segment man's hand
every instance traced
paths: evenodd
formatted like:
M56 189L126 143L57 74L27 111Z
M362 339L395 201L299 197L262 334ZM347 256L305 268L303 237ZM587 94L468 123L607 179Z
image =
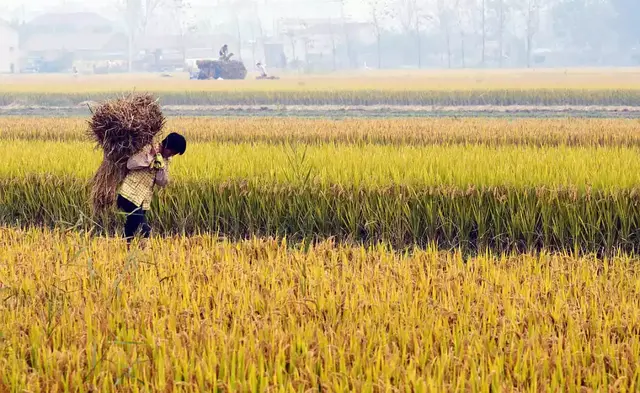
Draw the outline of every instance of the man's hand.
M165 166L165 164L164 159L160 153L156 153L152 162L151 167L154 169L159 170L164 168Z

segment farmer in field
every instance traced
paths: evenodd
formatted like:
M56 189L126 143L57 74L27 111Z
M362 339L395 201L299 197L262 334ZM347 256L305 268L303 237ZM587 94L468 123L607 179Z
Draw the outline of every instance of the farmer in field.
M151 228L147 222L146 214L149 210L155 186L165 187L168 183L168 165L175 154L183 155L186 150L186 140L181 134L171 133L158 146L148 145L140 152L130 158L127 162L128 172L119 189L117 200L117 207L127 215L124 232L129 245L139 230L144 240L150 236Z
M268 73L267 75L266 67L262 62L258 62L256 65L256 67L260 70L261 74L260 77L263 78L268 78Z
M233 55L231 52L231 55L228 51L228 45L226 44L225 43L221 49L220 48L219 55L219 60L222 61L230 61L230 60Z

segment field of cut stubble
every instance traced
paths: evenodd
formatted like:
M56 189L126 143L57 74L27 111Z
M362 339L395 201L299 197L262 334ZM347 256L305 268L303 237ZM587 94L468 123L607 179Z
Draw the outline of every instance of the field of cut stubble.
M366 392L399 391L433 392L452 391L595 391L634 392L640 389L640 223L640 121L627 119L493 119L452 117L440 119L170 118L166 130L183 132L190 142L187 154L171 163L172 186L158 193L151 216L155 236L147 249L127 249L117 231L122 221L118 215L91 217L87 186L102 157L86 137L86 118L0 117L0 353L0 391L343 391ZM173 104L418 105L524 104L533 105L634 105L640 101L640 76L635 70L444 72L284 79L280 85L232 81L222 83L143 78L135 86L158 92L162 101ZM7 79L0 89L0 105L75 105L130 89L136 79L41 77Z

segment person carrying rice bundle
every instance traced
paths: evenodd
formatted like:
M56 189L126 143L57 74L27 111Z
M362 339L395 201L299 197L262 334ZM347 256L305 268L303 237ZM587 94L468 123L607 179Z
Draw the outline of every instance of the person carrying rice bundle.
M122 183L118 192L117 207L126 214L126 221L124 227L124 235L129 245L139 231L144 240L149 238L151 230L146 218L147 213L150 209L155 186L164 187L169 183L168 166L173 156L185 154L186 148L186 140L181 134L171 133L163 140L159 146L148 145L140 152L130 158L127 162L128 173Z
M171 133L158 144L154 143L156 136L160 134L165 124L165 119L157 100L150 94L131 94L118 99L109 100L92 109L93 114L89 123L88 135L103 151L103 161L91 181L91 198L93 212L101 215L110 214L115 207L126 213L124 233L128 246L140 229L144 238L149 238L150 228L146 219L146 214L149 210L155 186L165 187L168 182L168 163L175 154L184 154L186 147L186 140L181 134Z

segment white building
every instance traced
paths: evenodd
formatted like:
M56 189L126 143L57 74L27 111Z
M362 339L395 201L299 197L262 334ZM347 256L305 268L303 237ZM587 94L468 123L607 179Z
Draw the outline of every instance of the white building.
M0 19L0 73L19 73L19 35L16 29L4 21Z

